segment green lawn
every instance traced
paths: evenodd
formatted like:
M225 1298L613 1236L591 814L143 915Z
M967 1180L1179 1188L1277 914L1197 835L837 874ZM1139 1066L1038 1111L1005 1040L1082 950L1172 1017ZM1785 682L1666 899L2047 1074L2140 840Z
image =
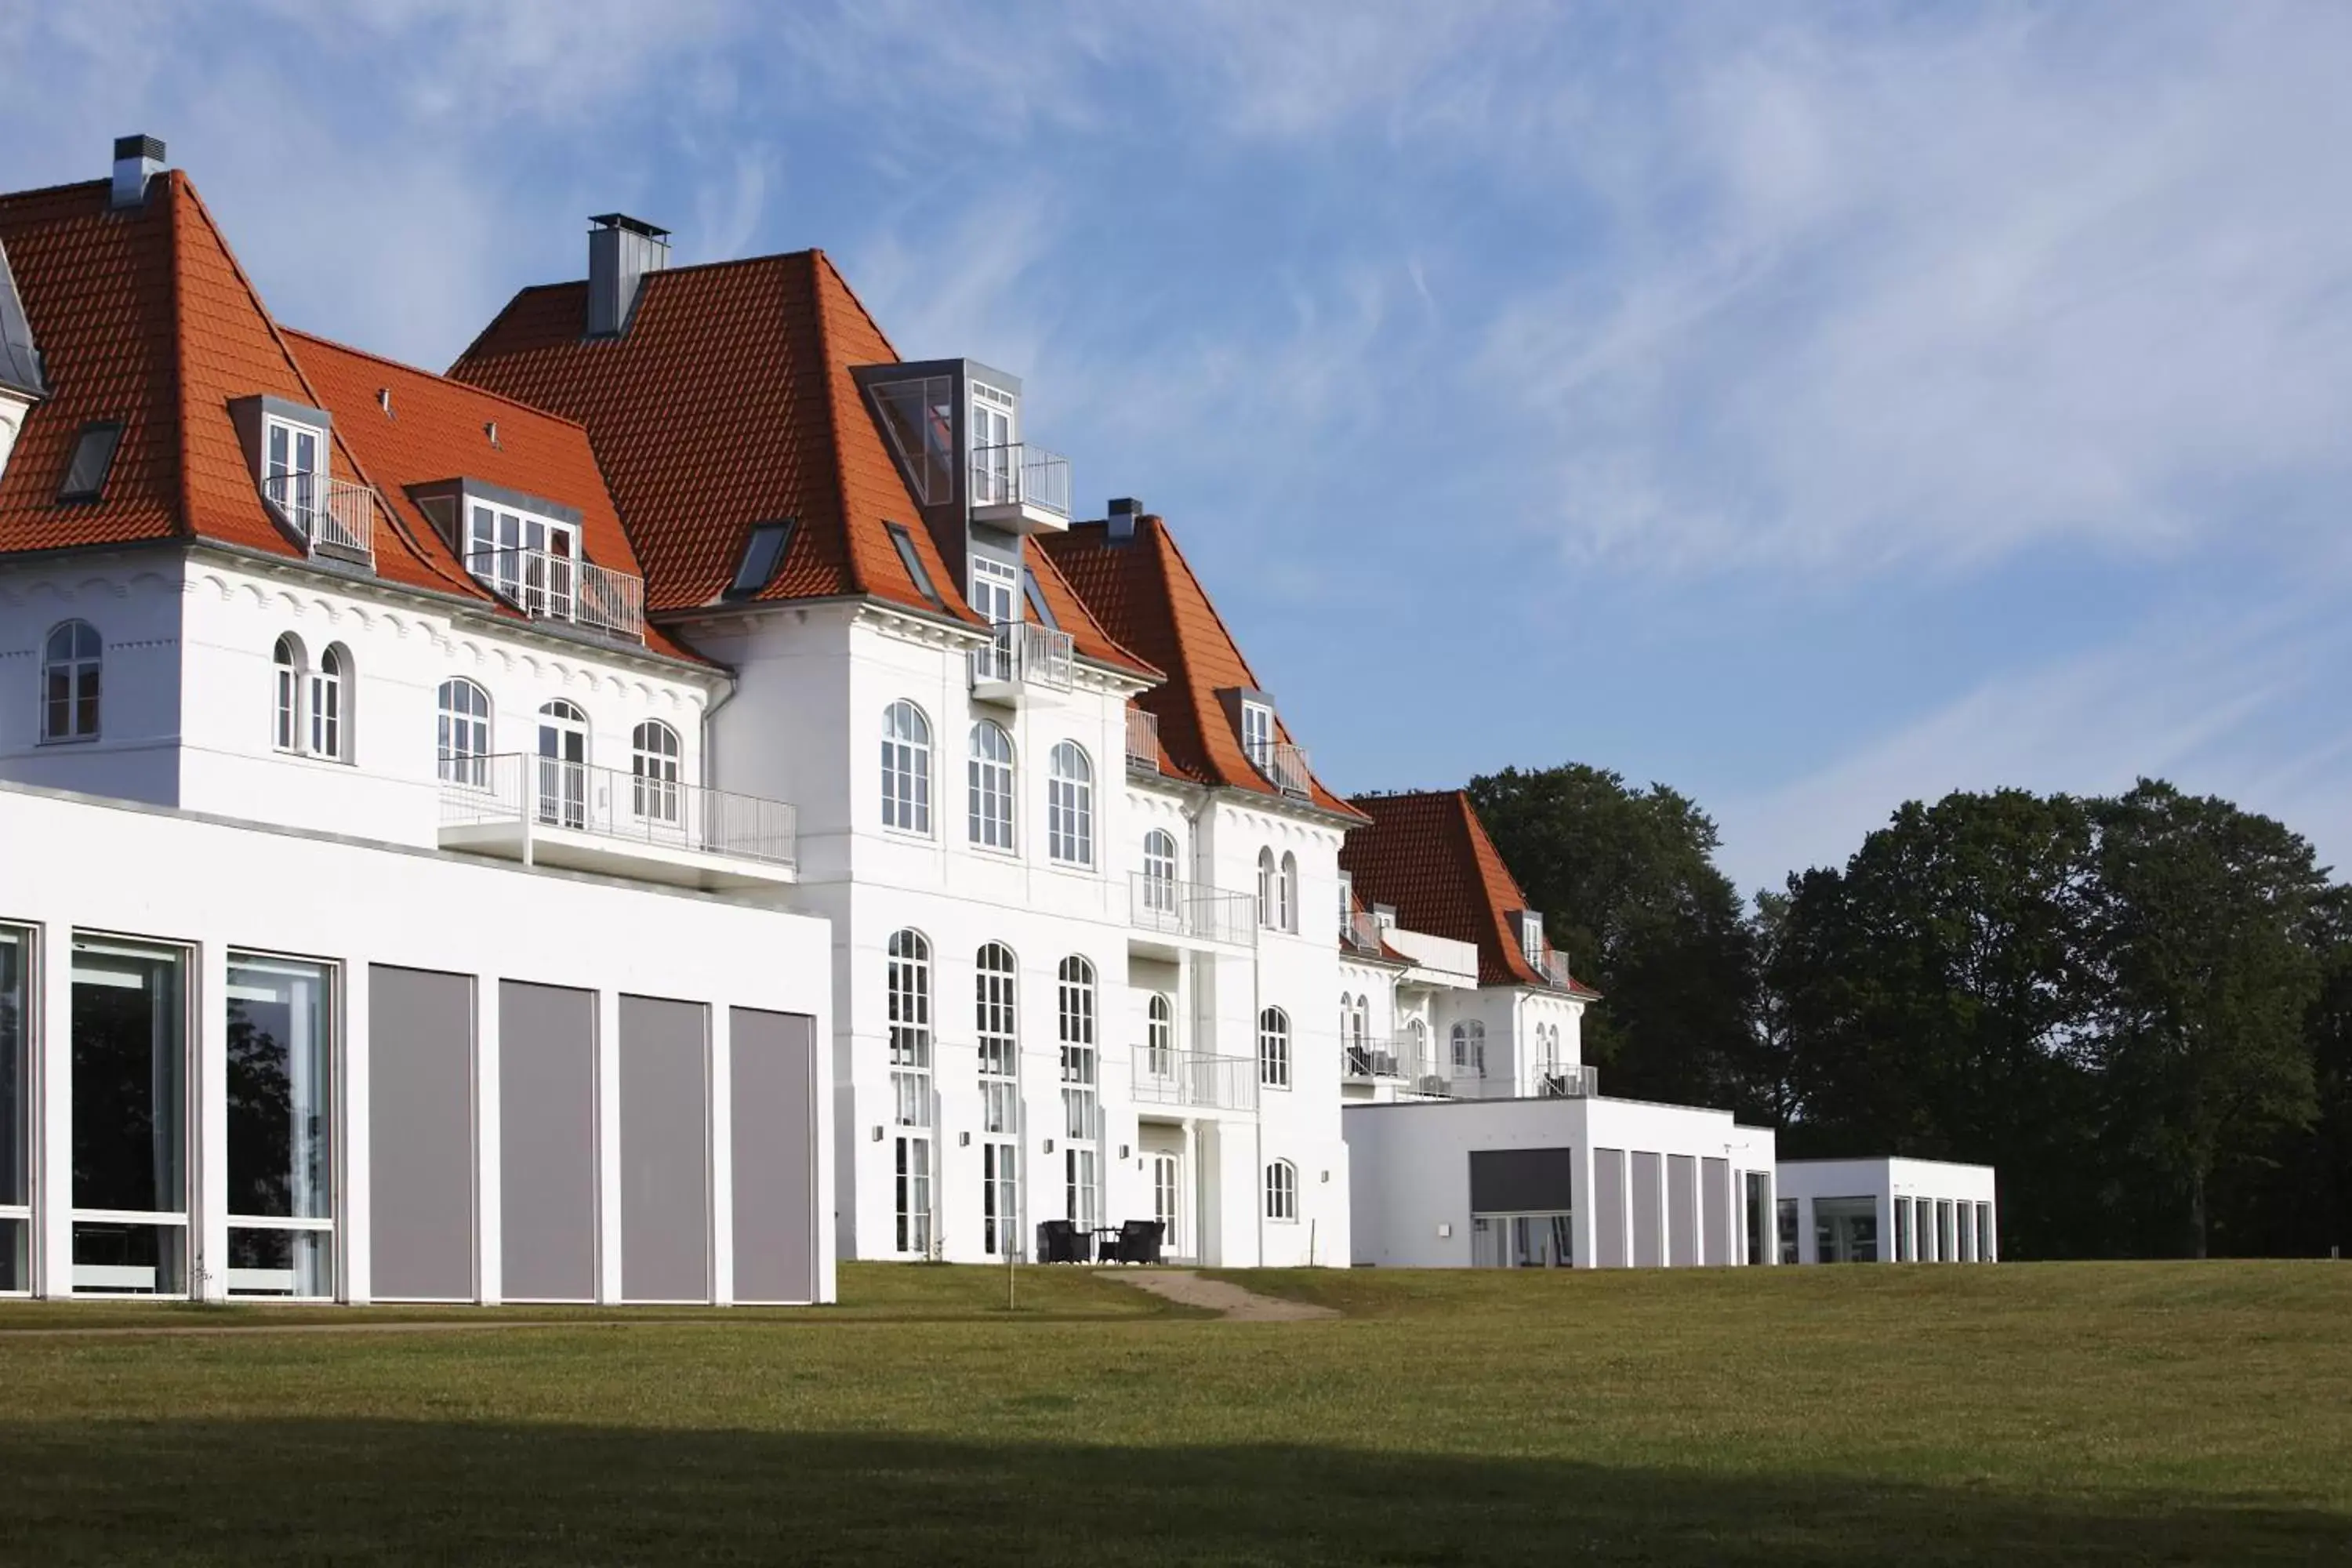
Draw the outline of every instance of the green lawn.
M1314 1272L1232 1275L1241 1284L1339 1308L1341 1320L1277 1325L1202 1321L1083 1270L1024 1270L1020 1313L1003 1312L1001 1272L928 1268L845 1268L843 1308L793 1313L561 1313L561 1325L472 1333L172 1337L11 1333L110 1321L195 1326L351 1321L394 1314L13 1305L0 1311L0 1563L248 1562L604 1563L667 1562L2035 1563L2352 1562L2352 1266L2221 1263L1561 1274Z

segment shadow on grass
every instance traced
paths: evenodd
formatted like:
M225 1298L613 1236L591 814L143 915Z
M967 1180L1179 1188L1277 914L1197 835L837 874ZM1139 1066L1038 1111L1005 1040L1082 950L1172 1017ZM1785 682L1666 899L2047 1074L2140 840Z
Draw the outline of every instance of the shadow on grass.
M562 1564L706 1562L1128 1563L1428 1563L1618 1562L1763 1564L2344 1562L2348 1523L2340 1514L2271 1507L2228 1508L2154 1493L2083 1503L1837 1478L1721 1476L1559 1463L1273 1447L1160 1448L962 1443L866 1435L684 1431L425 1422L277 1420L37 1424L19 1416L0 1428L0 1466L9 1499L0 1509L0 1561L14 1563L286 1562Z

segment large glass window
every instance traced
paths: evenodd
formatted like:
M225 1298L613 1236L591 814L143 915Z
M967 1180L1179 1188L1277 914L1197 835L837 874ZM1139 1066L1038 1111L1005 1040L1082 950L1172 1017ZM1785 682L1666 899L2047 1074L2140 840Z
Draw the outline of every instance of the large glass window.
M72 1074L73 1288L78 1291L184 1294L187 1287L186 954L181 950L78 937L74 942L70 1015Z
M1298 1218L1298 1185L1296 1167L1288 1161L1276 1161L1267 1166L1265 1172L1265 1216L1269 1221L1294 1222Z
M311 672L310 681L310 750L313 755L340 761L349 759L351 738L349 731L350 655L339 645L331 645L321 651L318 668Z
M1297 929L1298 889L1298 869L1295 855L1286 851L1282 858L1276 881L1276 909L1274 923L1276 929L1293 932Z
M0 1292L21 1292L30 1289L30 1138L27 1026L31 945L28 933L15 928L0 927Z
M1089 867L1093 862L1093 784L1091 763L1083 750L1070 741L1057 743L1052 750L1048 798L1049 855L1055 861Z
M52 628L44 644L42 737L43 742L93 740L100 734L100 693L103 645L97 629L86 621L73 618Z
M489 786L490 702L488 694L473 681L455 678L439 685L437 701L437 748L441 779L481 789Z
M975 846L1009 851L1014 848L1015 773L1013 741L1007 731L993 721L983 720L975 723L971 730L968 768L968 837Z
M930 954L926 938L913 930L901 930L889 938L886 975L889 1058L896 1122L900 1130L896 1138L896 1245L901 1254L928 1256L931 1248L932 1111L931 1071L932 1042Z
M1486 1068L1486 1034L1484 1022L1477 1020L1469 1020L1453 1025L1450 1039L1453 1077L1458 1078L1483 1079Z
M226 1081L228 1256L226 1288L230 1294L330 1299L334 1293L334 1218L331 1136L333 1097L333 987L328 965L232 952L226 973L227 1060Z
M675 826L681 824L681 743L677 731L658 721L647 721L634 727L632 745L633 806L635 816L642 822Z
M928 835L930 831L930 730L926 717L913 703L902 700L890 704L884 716L881 758L882 816L885 827Z
M1020 1237L1017 1174L1021 1125L1018 1085L1017 960L1004 943L985 943L976 954L975 1031L982 1119L982 1247L990 1256L1003 1256L1016 1249Z
M1174 1074L1173 1012L1171 1001L1165 994L1152 993L1147 1002L1147 1071L1150 1076L1165 1079Z
M1155 914L1174 915L1178 900L1178 846L1173 835L1163 829L1153 829L1144 837L1142 870L1146 908Z
M976 554L971 559L971 607L981 618L993 625L1019 621L1019 574L1013 566Z
M300 710L306 672L304 657L299 640L288 633L278 637L273 651L274 694L273 744L278 751L293 752L299 749L302 732Z
M1257 858L1257 900L1259 922L1262 928L1275 929L1278 908L1276 863L1271 848L1262 847Z
M1287 1089L1291 1085L1291 1046L1289 1019L1282 1009L1269 1006L1261 1011L1258 1021L1258 1057L1261 1085Z
M587 826L590 795L588 769L589 721L583 710L568 700L557 700L545 704L540 709L537 739L537 816L541 823L580 830Z
M1813 1204L1816 1235L1816 1256L1819 1262L1874 1262L1878 1256L1877 1205L1874 1197L1818 1197Z
M1062 960L1057 972L1057 1016L1065 1109L1066 1160L1066 1217L1085 1227L1095 1226L1098 1213L1098 1061L1097 994L1094 966L1083 957L1074 955Z
M1275 758L1275 736L1273 709L1265 704L1245 701L1241 705L1243 735L1244 749L1252 763L1262 771L1271 771Z
M1917 1260L1916 1246L1912 1221L1913 1209L1909 1199L1898 1197L1893 1202L1894 1233L1894 1261L1909 1262Z

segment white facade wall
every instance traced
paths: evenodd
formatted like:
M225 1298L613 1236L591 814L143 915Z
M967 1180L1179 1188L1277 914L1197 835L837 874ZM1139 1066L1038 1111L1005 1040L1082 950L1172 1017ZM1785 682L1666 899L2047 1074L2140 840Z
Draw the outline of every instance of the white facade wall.
M730 1008L806 1016L814 1031L814 1127L774 1134L805 1142L813 1200L798 1221L808 1238L814 1300L833 1300L831 1118L821 1113L830 1092L828 933L820 921L696 894L656 891L624 882L0 785L0 840L8 846L0 921L33 929L38 954L32 1052L36 1279L43 1294L68 1294L72 1242L72 942L78 932L176 945L189 950L194 1067L189 1080L192 1223L205 1295L220 1296L226 1244L225 973L231 950L326 962L335 966L337 1298L371 1300L370 966L385 965L469 977L473 994L474 1147L445 1151L472 1168L476 1300L502 1299L499 985L516 980L593 994L596 1021L597 1300L621 1300L625 1254L622 1151L627 1108L618 1096L622 998L641 996L698 1004L706 1009L708 1278L702 1300L735 1300L735 1207L762 1200L734 1181Z
M1354 1261L1361 1266L1465 1268L1475 1263L1470 1153L1478 1151L1566 1148L1572 1151L1572 1257L1577 1268L1638 1264L1635 1237L1654 1237L1656 1264L1741 1263L1748 1253L1747 1195L1750 1175L1763 1177L1762 1259L1773 1259L1769 1233L1775 1141L1772 1130L1737 1124L1728 1111L1597 1098L1436 1101L1349 1107L1344 1115L1354 1162ZM1629 1165L1635 1154L1656 1158L1663 1177L1668 1160L1685 1160L1703 1184L1706 1161L1723 1163L1728 1201L1711 1226L1703 1207L1679 1213L1663 1179L1644 1214L1631 1180L1612 1181L1595 1167L1613 1154ZM1612 1214L1603 1220L1600 1190L1612 1194Z
M1795 1205L1797 1262L1822 1262L1817 1202L1867 1199L1874 1210L1876 1261L1996 1261L2000 1254L1996 1169L1990 1166L1894 1157L1863 1159L1789 1161L1780 1166L1780 1200ZM1908 1226L1898 1222L1896 1205L1912 1205Z

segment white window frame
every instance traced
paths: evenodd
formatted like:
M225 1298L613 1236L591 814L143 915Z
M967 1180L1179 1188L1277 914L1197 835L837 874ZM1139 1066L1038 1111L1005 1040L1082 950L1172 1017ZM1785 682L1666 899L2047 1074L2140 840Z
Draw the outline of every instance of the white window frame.
M349 762L352 752L351 700L352 688L351 657L343 645L331 643L321 649L317 667L310 672L307 682L308 754L331 761Z
M578 524L509 505L478 500L468 500L465 563L475 579L534 616L571 621L578 617L580 568L585 562Z
M1011 733L992 720L983 719L974 721L968 737L967 837L974 847L1010 854L1017 852L1016 824L1017 779L1016 754Z
M1094 772L1087 752L1074 741L1064 740L1054 746L1049 765L1048 794L1048 858L1056 864L1089 869L1094 864Z
M1142 870L1146 908L1155 914L1174 915L1179 897L1179 847L1174 835L1164 828L1155 828L1147 833L1143 840Z
M302 749L306 730L303 720L303 705L308 685L307 658L300 640L289 632L278 637L272 649L273 691L272 747L281 753L299 754Z
M1271 1223L1296 1223L1299 1216L1298 1174L1295 1163L1287 1160L1276 1160L1266 1165L1265 1173L1265 1218Z
M436 766L441 781L477 789L489 789L493 705L487 690L475 681L462 677L452 677L440 683L436 691ZM479 700L478 712L470 702L464 702L463 692ZM465 705L452 705L454 697Z
M1261 1009L1258 1017L1257 1054L1260 1087L1288 1090L1292 1086L1292 1026L1286 1011L1277 1006L1269 1005Z
M1274 856L1270 847L1261 847L1257 862L1257 883L1258 923L1262 929L1276 929L1276 891L1275 884L1277 873Z
M263 490L308 539L315 535L318 521L327 505L326 484L331 474L331 435L324 427L272 415L264 415L261 447Z
M1296 932L1297 929L1298 909L1298 867L1296 854L1286 850L1281 858L1276 875L1277 912L1276 929L1287 932Z
M1097 1029L1099 993L1094 965L1081 954L1064 957L1057 969L1057 1033L1060 1055L1066 1148L1065 1169L1065 1215L1073 1223L1090 1229L1097 1221L1101 1204L1099 1152L1100 1133L1099 1054Z
M81 617L69 617L55 624L44 634L40 703L39 742L43 744L78 743L98 741L103 732L105 639L93 624ZM63 700L67 726L61 731L51 722L59 701ZM66 679L66 696L58 700L53 689L60 673ZM68 637L63 653L58 652L59 637ZM89 710L89 725L85 728L82 721L85 704Z
M1240 704L1244 748L1253 764L1264 772L1271 772L1274 763L1276 735L1274 710L1270 704L1244 698Z
M881 804L883 826L888 831L926 837L931 835L932 728L925 711L910 700L899 699L886 707L881 726Z
M684 824L684 791L682 786L683 741L677 731L662 721L649 719L637 723L632 731L632 809L636 821L676 828Z
M12 1092L0 1100L16 1104L21 1119L8 1141L16 1150L24 1166L14 1172L0 1171L0 1222L12 1222L26 1227L25 1272L18 1288L0 1290L0 1297L29 1296L32 1286L32 1264L36 1250L32 1236L33 1129L35 1118L32 1098L35 1022L37 1013L41 955L37 930L28 926L0 922L0 944L15 950L17 982L13 999L17 1035L13 1054L0 1054L0 1074L14 1078ZM16 1187L20 1202L6 1199L9 1186Z
M226 956L229 969L281 965L314 972L323 994L319 1016L327 1038L324 1055L329 1082L313 1099L328 1110L328 1162L320 1182L328 1213L325 1216L226 1215L226 1227L231 1231L270 1231L291 1234L323 1234L328 1239L327 1283L324 1292L284 1295L272 1291L239 1290L234 1282L236 1272L224 1262L226 1294L235 1300L317 1301L336 1300L347 1264L339 1224L341 1204L333 1173L341 1152L332 1108L340 1103L342 1056L339 1029L344 981L341 964L264 951L230 949Z
M1166 994L1155 991L1150 994L1147 1002L1146 1071L1149 1076L1164 1079L1174 1075L1174 1018L1172 1002Z
M1023 601L1020 571L1014 566L976 552L971 557L971 606L975 613L992 626L1022 621Z

